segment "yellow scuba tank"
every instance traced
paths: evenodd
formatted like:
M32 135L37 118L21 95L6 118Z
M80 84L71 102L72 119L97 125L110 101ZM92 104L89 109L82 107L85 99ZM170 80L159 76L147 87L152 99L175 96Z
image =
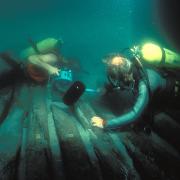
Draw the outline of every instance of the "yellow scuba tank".
M146 43L139 49L140 51L140 55L145 62L153 65L161 67L174 68L180 68L180 55L168 49L164 48L161 47L155 44L151 43Z
M46 38L48 39L45 39L36 43L36 46L39 52L41 53L45 53L52 50L57 48L57 47L63 43L64 42L60 39L50 38ZM36 54L37 54L37 52L34 47L30 46L32 47L29 47L25 49L21 52L20 56L22 59L26 59L30 56Z

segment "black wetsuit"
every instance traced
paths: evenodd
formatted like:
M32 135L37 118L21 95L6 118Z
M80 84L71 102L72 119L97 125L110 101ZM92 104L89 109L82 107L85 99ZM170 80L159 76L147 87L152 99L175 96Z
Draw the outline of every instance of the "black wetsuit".
M3 54L0 54L0 58L6 62L10 67L10 70L1 72L0 75L0 90L8 87L12 87L12 86L16 85L25 81L27 81L27 76L26 76L23 68L22 65L12 58L9 54L5 53L1 53Z
M125 113L116 118L107 121L105 127L108 128L116 128L124 126L128 124L136 122L141 116L142 115L153 96L159 94L159 95L164 93L166 92L170 93L174 93L174 82L169 82L169 80L161 75L160 73L152 69L146 69L147 79L148 77L148 83L142 78L138 80L137 85L136 83L137 96L135 101L133 105L128 112Z
M9 87L14 87L22 84L23 83L36 84L40 85L44 85L46 84L48 80L48 76L46 71L39 68L35 66L33 68L35 72L34 71L34 76L38 77L36 78L40 78L43 80L37 80L31 76L30 77L30 72L28 72L27 64L25 63L19 63L7 53L1 53L0 56L0 58L6 62L10 67L10 69L9 71L5 71L0 73L0 90Z

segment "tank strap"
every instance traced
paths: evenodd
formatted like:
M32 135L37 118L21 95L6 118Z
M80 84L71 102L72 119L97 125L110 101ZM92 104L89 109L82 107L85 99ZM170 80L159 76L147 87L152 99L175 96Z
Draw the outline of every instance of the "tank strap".
M36 43L30 38L29 37L28 41L33 49L37 54L40 54L41 53L38 48Z
M165 64L166 56L165 50L161 47L160 47L162 52L161 65L164 65Z
M143 80L147 86L149 94L149 96L152 96L152 92L151 91L149 78L145 68L141 61L138 57L134 57L133 59L132 57L132 62L134 62L134 64L137 69L139 73L139 78Z

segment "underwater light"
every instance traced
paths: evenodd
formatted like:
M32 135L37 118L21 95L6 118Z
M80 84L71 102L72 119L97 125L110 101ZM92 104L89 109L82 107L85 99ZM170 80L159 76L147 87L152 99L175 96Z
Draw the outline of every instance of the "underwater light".
M143 45L141 51L142 56L144 60L150 63L160 63L162 59L163 54L162 51L161 47L158 46L158 45L151 43L147 43Z

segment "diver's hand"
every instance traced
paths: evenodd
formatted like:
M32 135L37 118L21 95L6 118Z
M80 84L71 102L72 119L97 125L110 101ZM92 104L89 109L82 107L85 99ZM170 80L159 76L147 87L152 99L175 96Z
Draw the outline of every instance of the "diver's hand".
M50 75L59 75L60 71L61 70L55 67L50 67L48 71Z
M92 125L100 128L104 128L105 122L105 120L100 117L96 116L95 116L91 118L91 121Z

